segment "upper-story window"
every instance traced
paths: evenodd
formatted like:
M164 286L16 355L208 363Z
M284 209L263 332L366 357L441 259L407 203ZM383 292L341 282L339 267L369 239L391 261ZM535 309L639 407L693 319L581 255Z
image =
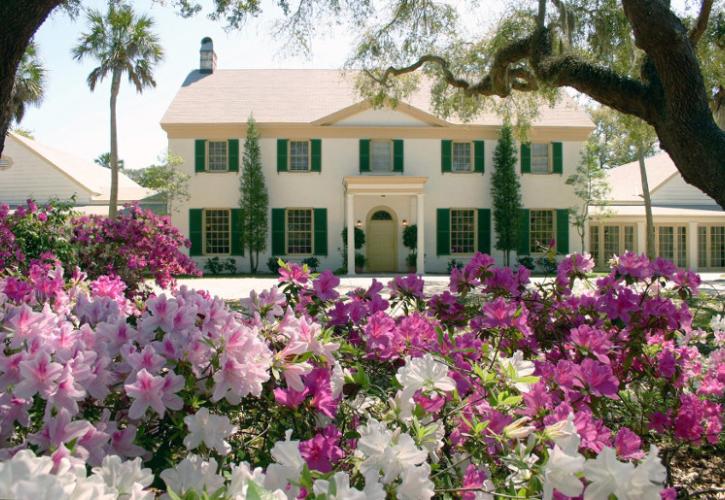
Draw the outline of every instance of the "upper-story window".
M310 152L309 141L289 141L289 171L308 171L310 168Z
M208 141L208 149L207 151L208 159L207 163L209 171L224 171L228 170L228 145L227 141Z
M454 172L468 172L472 170L472 165L471 142L455 142L452 144L451 161L451 170Z
M549 144L541 143L533 143L531 146L531 173L541 173L545 174L550 172L549 149Z
M393 150L392 141L386 140L372 140L370 143L370 163L371 171L376 172L391 172L393 169Z

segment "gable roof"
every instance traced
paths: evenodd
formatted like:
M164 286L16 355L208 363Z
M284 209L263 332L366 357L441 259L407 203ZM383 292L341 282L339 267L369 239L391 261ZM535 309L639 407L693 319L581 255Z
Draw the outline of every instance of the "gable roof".
M607 175L610 187L609 199L618 202L643 203L643 193L638 160L614 168L608 171ZM675 175L679 175L676 166L667 153L663 151L645 160L645 166L650 194Z
M236 70L216 70L211 74L203 74L198 71L192 71L183 83L161 120L162 127L168 124L243 124L252 113L258 123L319 123L352 106L359 106L362 100L354 86L358 72L352 71L343 73L339 70L305 69L240 69ZM567 127L593 129L593 124L587 113L565 95L554 108L542 104L539 115L533 122L533 126ZM429 116L435 117L430 98L431 81L422 79L420 87L404 102ZM502 121L496 113L485 112L465 124L499 126ZM462 121L450 117L444 124L463 125Z
M110 197L110 170L77 157L71 154L56 149L20 135L10 132L8 137L25 147L43 159L52 166L59 170L77 184L93 193L93 201L108 201ZM119 172L119 180L118 197L119 201L137 201L154 194L155 192L139 185L121 172Z

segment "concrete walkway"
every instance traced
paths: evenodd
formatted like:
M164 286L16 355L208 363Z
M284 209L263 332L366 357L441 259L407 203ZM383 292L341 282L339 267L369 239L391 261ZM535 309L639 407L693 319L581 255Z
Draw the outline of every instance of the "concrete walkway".
M261 291L269 288L277 283L277 279L270 277L237 277L225 278L219 277L217 278L190 278L178 280L180 285L185 285L193 289L206 290L212 294L226 300L233 300L248 297L251 290ZM359 288L368 288L375 278L385 285L394 277L390 275L374 276L341 277L339 292L344 293ZM702 284L700 290L713 295L721 295L725 298L725 273L701 273ZM439 293L447 289L449 280L448 276L438 275L424 275L426 296ZM532 282L544 282L545 278L532 278Z

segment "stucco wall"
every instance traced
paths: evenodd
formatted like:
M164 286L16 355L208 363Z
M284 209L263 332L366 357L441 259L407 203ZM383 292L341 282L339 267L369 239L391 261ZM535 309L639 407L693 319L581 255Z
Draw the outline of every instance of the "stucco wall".
M270 208L301 207L328 208L328 257L320 257L322 267L337 268L343 263L338 250L342 245L340 236L345 220L344 177L359 175L359 140L355 138L322 138L322 173L277 173L276 168L276 138L263 137L260 142L263 165L270 201ZM428 176L424 197L425 211L426 272L445 272L450 256L436 256L436 208L491 208L490 187L495 141L485 140L485 173L442 173L440 163L441 139L408 139L401 137L404 141L404 175ZM173 222L188 235L188 208L228 208L238 206L240 173L194 173L194 139L172 139L168 142L170 149L185 160L183 168L191 175L190 187L191 199L173 214ZM576 168L582 147L582 142L563 142L563 174L540 175L526 174L521 178L524 207L547 209L567 208L576 205L576 198L571 188L564 181ZM415 205L410 202L410 196L356 196L354 220L361 220L365 224L370 209L383 205L394 210L398 220L398 270L405 270L405 258L407 251L402 244L402 220L415 221ZM580 243L574 228L570 227L570 252L580 251ZM263 270L270 254L268 249L260 260ZM240 258L244 270L248 270L248 258ZM493 255L502 263L502 253L494 250ZM496 237L492 233L492 249Z

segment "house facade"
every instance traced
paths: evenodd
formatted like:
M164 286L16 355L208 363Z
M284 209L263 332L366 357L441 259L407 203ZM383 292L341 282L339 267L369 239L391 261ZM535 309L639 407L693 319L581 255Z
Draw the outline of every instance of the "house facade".
M111 179L110 170L20 135L10 132L6 138L5 147L0 162L0 204L7 204L12 208L25 203L27 199L32 199L39 203L46 203L52 200L67 201L73 200L77 210L90 214L107 214L110 197L110 187ZM120 172L118 197L119 205L138 201L144 206L143 200L155 194L153 191L143 188Z
M686 183L666 151L645 160L655 231L655 255L674 261L679 266L704 272L725 270L725 212L714 200L695 187ZM639 163L635 161L610 170L607 176L611 192L602 205L594 208L588 231L588 248L599 268L604 268L613 255L618 255L627 250L643 253L646 249L646 223Z
M239 215L239 183L247 118L253 114L258 126L263 169L269 194L269 240L260 262L272 256L298 261L313 256L319 259L321 268L337 269L346 263L349 273L355 272L353 244L343 254L343 236L351 241L355 226L365 231L366 271L379 273L408 271L402 235L406 225L417 225L417 272L445 272L451 260L463 263L478 251L489 253L502 262L503 254L494 249L495 233L492 223L491 181L494 151L502 121L493 114L483 114L468 123L440 119L431 112L430 91L424 86L408 100L393 107L375 108L357 96L353 75L330 70L217 70L209 39L201 47L201 68L190 73L160 122L168 137L169 149L184 159L183 169L192 176L189 185L190 198L172 217L175 224L192 240L191 255L201 263L209 257L232 257L238 260L238 269L249 269L240 244ZM522 187L523 208L518 255L535 255L553 239L560 254L582 251L567 212L577 199L565 180L576 168L583 146L594 127L585 112L566 99L554 107L543 106L529 133L529 143L519 144L518 170Z

